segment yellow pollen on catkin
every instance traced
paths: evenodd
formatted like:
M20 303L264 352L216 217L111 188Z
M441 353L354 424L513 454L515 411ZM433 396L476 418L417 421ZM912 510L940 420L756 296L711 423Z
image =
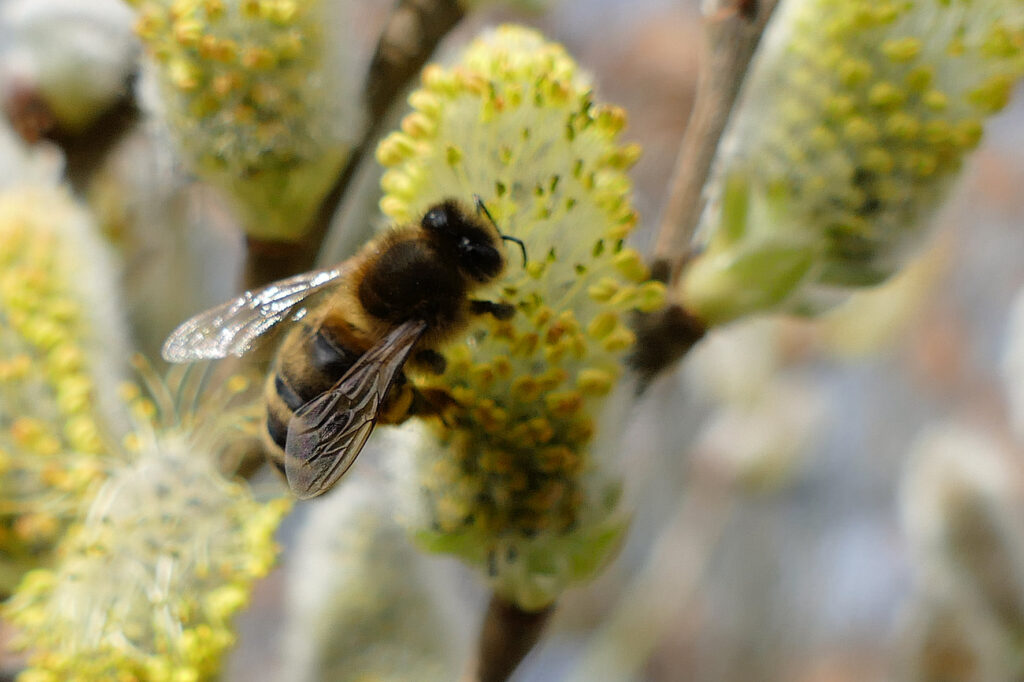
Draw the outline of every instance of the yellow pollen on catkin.
M343 25L336 25L335 11L326 0L257 2L230 0L219 4L165 0L132 0L140 8L136 31L152 61L158 97L153 106L193 171L222 190L233 200L248 234L261 239L296 240L303 236L311 217L349 151L350 130L360 127L356 109L348 99L345 70L329 59Z
M464 202L479 194L502 234L523 240L528 256L524 265L515 249L506 249L508 261L502 277L472 296L512 304L516 314L503 322L482 315L474 319L466 338L444 349L448 364L444 375L416 380L421 387L446 391L458 406L430 424L433 443L425 447L415 466L422 472L415 495L421 508L414 535L427 547L457 554L486 570L496 591L531 609L550 601L567 584L597 569L610 547L583 540L601 533L615 535L623 528L614 503L586 506L594 500L618 500L595 492L616 483L590 456L597 415L619 380L621 364L636 340L623 321L633 310L655 310L664 302L664 286L653 282L641 256L623 243L638 220L630 203L631 184L624 172L638 157L638 147L617 142L627 122L622 108L594 103L590 84L561 47L526 29L506 25L475 41L453 67L426 66L421 87L408 98L415 110L377 148L377 160L386 167L380 208L396 221L416 220L430 206L450 197ZM541 554L583 553L576 565L590 567L574 573L572 560L556 576L542 575ZM487 560L488 554L511 543L517 567Z
M702 215L695 258L688 264L680 293L687 310L709 324L719 324L745 315L778 310L813 316L833 306L855 289L878 284L896 272L925 236L929 218L946 195L967 154L979 143L983 119L1005 107L1024 70L1024 6L1017 0L974 0L968 3L922 0L882 3L873 0L793 0L780 6L746 81L745 92L728 128L728 144L722 144L709 209ZM593 295L609 298L617 294L599 286Z
M109 415L101 407L117 373L117 349L122 347L120 320L103 316L103 308L115 302L113 274L102 269L108 264L88 216L75 205L68 193L56 187L24 185L0 191L0 353L0 450L7 454L0 475L4 495L0 511L0 546L7 580L16 579L21 571L47 560L53 544L74 521L100 481L106 462L104 443ZM97 304L90 289L109 299ZM1 587L9 592L15 585L5 583Z
M189 445L187 436L166 432L142 451L136 461L117 470L99 493L84 521L62 541L61 561L53 567L30 572L5 607L5 616L19 628L18 648L28 651L27 677L52 674L53 679L190 679L198 681L216 679L226 650L235 640L230 618L247 603L255 580L267 573L277 553L272 535L291 504L285 500L258 503L244 485L227 481L212 468L213 461ZM24 517L18 530L33 537L54 531L45 518Z

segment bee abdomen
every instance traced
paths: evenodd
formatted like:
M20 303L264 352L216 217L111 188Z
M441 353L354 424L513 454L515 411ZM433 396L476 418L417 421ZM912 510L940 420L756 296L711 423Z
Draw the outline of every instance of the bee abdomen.
M286 381L279 372L274 378L274 387L277 394L285 404L291 411L295 411L306 402Z
M284 475L284 449L286 444L288 423L293 413L283 402L279 397L273 387L274 379L268 379L266 393L267 410L265 419L266 427L263 440L265 452L269 461Z
M279 352L272 377L268 379L265 391L265 399L267 406L266 430L272 444L283 451L287 438L288 423L296 410L327 391L343 376L359 357L360 353L342 348L321 330L315 330L303 326L286 339ZM281 452L272 452L271 460L281 469Z
M285 447L287 432L287 421L282 418L286 417L290 419L291 413L282 414L272 409L268 409L267 418L267 431L271 441L281 449Z
M293 410L329 390L357 361L362 353L344 348L333 340L323 329L304 333L297 344L283 348L278 361L275 388L283 401Z
M311 346L311 361L314 367L326 375L340 377L354 364L357 355L342 348L327 337L322 329L314 334Z

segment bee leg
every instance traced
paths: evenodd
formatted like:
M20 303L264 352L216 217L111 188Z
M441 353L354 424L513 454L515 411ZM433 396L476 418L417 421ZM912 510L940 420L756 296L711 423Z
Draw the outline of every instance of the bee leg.
M514 316L515 312L515 308L512 304L473 299L470 302L470 311L475 315L489 314L499 320L507 320Z
M498 574L498 559L496 550L492 548L488 552L487 557L488 575L495 578Z
M424 349L417 352L412 360L415 365L426 370L435 375L443 375L447 366L446 358L440 353L432 349Z
M419 388L414 390L413 400L409 410L409 414L419 416L437 416L448 429L453 425L447 421L446 414L449 409L459 407L459 403L445 390L433 388Z
M382 424L401 424L413 414L411 410L417 391L408 383L404 383L400 386L393 386L386 398L379 413L379 419Z

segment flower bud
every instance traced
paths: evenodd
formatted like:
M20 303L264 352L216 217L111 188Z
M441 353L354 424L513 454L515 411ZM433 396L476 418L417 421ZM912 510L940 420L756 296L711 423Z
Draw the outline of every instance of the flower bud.
M918 577L924 588L955 592L981 610L1006 633L1020 633L1024 627L1024 538L1019 521L1024 510L1024 479L1018 461L983 434L962 426L946 425L929 429L919 437L912 449L902 491L904 524L916 559Z
M380 480L355 474L346 478L338 491L313 503L289 561L284 676L297 682L354 682L370 679L436 681L456 680L465 654L458 643L468 640L448 622L455 611L450 586L438 583L445 576L429 570L428 558L416 550L392 516L394 505Z

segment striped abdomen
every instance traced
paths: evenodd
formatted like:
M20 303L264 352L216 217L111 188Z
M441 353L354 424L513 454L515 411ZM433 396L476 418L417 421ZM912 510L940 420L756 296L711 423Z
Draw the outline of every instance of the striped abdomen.
M318 330L308 324L298 324L287 336L277 354L273 369L268 378L264 393L267 407L266 426L268 453L273 464L283 473L283 452L286 442L288 423L296 409L330 389L360 357L361 351L347 350L322 329Z

